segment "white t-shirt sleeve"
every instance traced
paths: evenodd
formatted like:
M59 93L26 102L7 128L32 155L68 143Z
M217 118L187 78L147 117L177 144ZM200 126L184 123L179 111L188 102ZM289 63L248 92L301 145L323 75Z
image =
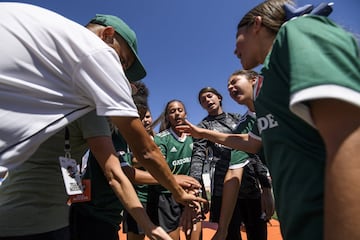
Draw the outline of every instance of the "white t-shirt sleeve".
M91 99L87 99L94 102L98 115L109 116L131 116L138 117L138 112L132 98L130 84L121 66L121 64L114 50L110 48L104 48L102 49L98 49L88 55L82 57L78 65L74 69L72 77L74 83L74 87L79 91L79 95L85 98L91 97Z
M329 98L336 99L356 105L360 107L360 94L354 90L337 85L323 84L325 85L316 86L312 87L296 92L291 96L290 101L290 107L291 111L307 122L309 124L315 128L315 125L311 116L310 109L305 103L316 99L324 99Z

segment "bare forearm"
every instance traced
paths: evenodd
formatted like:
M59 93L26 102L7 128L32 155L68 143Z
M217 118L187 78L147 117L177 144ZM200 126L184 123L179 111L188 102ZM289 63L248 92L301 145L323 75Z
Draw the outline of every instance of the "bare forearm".
M160 227L153 224L139 200L133 187L129 180L121 170L120 171L109 164L110 165L105 165L106 172L109 179L109 183L113 190L120 200L126 209L132 216L141 227L149 238L150 239L162 239L171 240L170 236Z
M203 138L213 142L219 143L226 146L243 151L250 153L257 153L260 149L262 145L261 141L259 141L251 137L247 134L229 134L207 129L205 128L198 127L190 123L190 122L185 119L186 125L182 125L175 127L178 131L187 133L191 134L195 138L199 139Z
M138 198L136 193L131 183L122 170L120 166L119 160L115 153L115 150L111 138L106 136L100 136L87 139L88 144L90 149L94 155L97 161L101 167L108 182L110 186L123 205L129 212L139 223L148 232L155 228L155 227L150 220Z
M118 126L119 130L126 140L130 147L135 157L146 170L150 172L153 177L162 185L166 188L171 191L175 198L175 199L179 199L185 193L183 189L177 183L168 166L163 156L157 146L150 137L143 127L141 121L135 118L112 118L113 122Z
M335 155L333 159L327 159L328 165L326 169L325 200L325 239L339 239L340 235L342 239L360 239L360 234L359 230L360 226L360 208L359 204L360 190L360 184L359 180L360 170L360 164L359 160L360 152L360 128L355 133L347 138L343 143Z
M119 171L113 170L109 170L112 172L108 176L110 175L109 184L126 209L137 221L142 227L146 227L147 224L152 224L145 211L131 183L127 177L122 173L117 172Z
M231 134L223 133L207 129L203 129L200 133L202 137L207 139L213 142L219 143L226 146L243 151L251 153L257 153L259 149L252 144L253 143L249 141L249 137L248 134Z
M360 239L360 207L359 203L360 191L360 182L358 181L360 172L360 163L359 159L360 151L360 108L355 105L335 99L320 99L311 102L311 113L314 123L323 139L326 147L326 154L327 156L325 174L325 201L324 217L325 224L324 233L325 239Z
M160 184L166 188L171 191L175 198L179 197L183 192L183 190L179 184L177 183L166 162L163 156L154 143L155 147L153 151L149 151L148 154L144 155L143 157L137 156L141 163L146 169L158 182Z
M133 184L149 184L153 185L154 184L158 184L158 182L149 172L141 170L141 169L134 168L129 166L125 166L124 168L123 166L123 170L126 175Z

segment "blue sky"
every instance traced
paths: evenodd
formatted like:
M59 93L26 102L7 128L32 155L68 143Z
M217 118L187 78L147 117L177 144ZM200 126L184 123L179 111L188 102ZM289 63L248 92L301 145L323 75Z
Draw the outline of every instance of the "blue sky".
M202 88L208 86L216 88L224 97L223 103L224 111L244 113L244 108L236 104L228 95L226 87L228 77L234 71L243 68L233 53L235 44L235 36L237 23L246 12L262 1L258 0L183 0L179 1L163 0L130 0L126 1L86 0L45 0L41 1L31 0L22 1L47 8L59 13L66 17L84 25L97 13L111 14L119 16L137 32L139 55L147 70L147 76L144 80L150 91L149 102L154 118L158 116L164 108L167 101L174 99L182 100L186 106L189 120L195 123L200 122L202 118L206 116L206 112L202 109L197 100L198 91ZM330 18L354 33L360 34L360 0L335 0L334 10ZM308 3L316 5L323 1L315 0L296 0L299 7Z

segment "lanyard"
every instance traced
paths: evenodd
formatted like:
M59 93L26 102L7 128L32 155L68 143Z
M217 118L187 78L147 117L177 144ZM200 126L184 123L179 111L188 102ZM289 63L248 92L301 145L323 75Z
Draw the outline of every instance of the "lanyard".
M65 156L67 158L71 158L71 154L70 151L71 153L70 139L70 135L68 127L65 127L65 142L64 146Z

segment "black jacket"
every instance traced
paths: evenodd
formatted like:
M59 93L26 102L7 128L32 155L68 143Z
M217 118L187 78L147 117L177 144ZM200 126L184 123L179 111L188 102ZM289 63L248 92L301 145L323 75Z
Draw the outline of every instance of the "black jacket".
M225 175L228 169L231 155L231 148L203 139L194 139L193 151L191 163L190 174L199 181L202 182L202 173L204 172L204 168L208 164L215 169L213 177L214 182L212 192L212 196L222 196L223 184ZM263 187L271 188L271 180L270 180L267 167L263 163L257 155L251 154L250 162L245 166L239 193L239 198L243 199L248 198L260 198L260 189L259 184ZM239 123L241 118L241 114L224 113L217 116L208 116L201 121L198 125L200 127L226 133L232 133L236 128Z
M263 163L257 155L251 155L254 157L249 158L249 162L244 168L241 184L239 191L239 199L255 199L260 198L261 194L261 188L271 188L272 186L270 177L268 169Z
M209 164L213 167L215 167L214 180L214 189L212 189L212 195L217 196L222 196L223 183L225 175L228 169L231 153L231 149L222 145L209 141L205 139L195 139L194 137L192 160L191 159L190 175L197 179L198 181L202 182L202 175L206 161L209 161ZM230 133L235 130L241 118L240 114L227 113L223 113L216 116L208 116L203 119L197 126L208 129L226 133Z

